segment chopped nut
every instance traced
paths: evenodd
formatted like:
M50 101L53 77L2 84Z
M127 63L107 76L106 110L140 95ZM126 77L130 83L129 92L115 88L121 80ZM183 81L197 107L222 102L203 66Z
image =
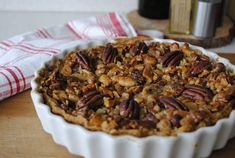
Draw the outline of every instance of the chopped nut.
M215 64L214 68L215 66L214 71L217 72L224 72L225 70L225 65L222 63L219 63Z
M83 81L88 81L88 83L94 83L96 79L96 77L92 72L85 70L81 70L78 74L78 72L71 75L71 76L76 77L80 80Z
M121 99L124 100L124 99L128 99L130 97L129 93L122 93Z
M109 78L110 77L104 74L100 76L99 81L105 86L109 86L112 82L113 81Z
M65 91L59 90L54 90L53 93L53 98L57 100L64 100L68 98L67 93L66 95Z
M116 92L118 91L113 91L113 93L115 97L116 98L120 98L120 95Z
M179 131L184 132L189 132L193 130L195 126L194 123L194 121L192 117L187 116L183 118L180 120L181 128L180 126Z
M130 87L136 85L136 82L133 78L129 77L124 77L122 76L118 78L118 83L122 86L126 87Z
M142 71L144 68L144 64L136 64L138 65L134 65L134 68L140 71Z
M139 103L139 104L144 102L144 97L141 95L139 94L135 96L134 100L138 103Z
M170 120L173 125L174 126L178 128L180 127L180 120L183 118L179 115L174 115L171 120Z
M115 128L117 125L117 123L113 120L109 121L104 121L101 126L103 130L110 131L114 129L115 129Z
M136 70L135 70L131 72L131 76L136 80L138 84L144 84L146 82L140 71Z
M115 101L113 99L106 97L103 98L104 106L108 108L115 106L114 105Z
M112 70L111 68L107 74L109 76L113 76L122 74L122 70L118 67L113 67Z
M155 95L148 95L146 101L147 104L150 105L155 105L157 103L157 99Z
M152 70L150 65L145 65L145 67L143 73L143 77L145 77L148 82L148 83L152 82L153 78L153 75Z
M184 88L184 86L178 83L174 83L171 85L171 89L172 88L175 95L178 96L183 92Z
M106 96L107 95L112 98L114 97L112 90L105 88L101 89L103 90L103 94Z
M94 126L100 127L103 121L102 117L100 116L102 115L97 114L99 115L93 115L90 119L89 123Z
M102 69L97 69L95 72L96 75L99 76L102 74L103 74L107 71L106 70L105 68L100 68Z
M61 70L61 74L65 75L63 76L68 76L72 74L72 70L69 65L64 65L62 69Z
M124 89L124 87L119 84L115 84L114 86L117 92L121 95Z
M186 56L190 56L192 54L192 50L190 50L189 45L188 43L184 43L183 48L182 46L182 51Z
M130 87L127 91L127 93L134 94L141 92L143 88L143 86L132 86L134 87Z
M51 106L58 106L58 102L54 99L49 96L50 95L44 94L43 96L47 104L49 104Z
M94 90L96 88L94 84L90 84L83 86L81 90L82 90L83 93L85 93L89 91Z
M161 121L157 124L157 128L161 131L163 135L170 135L171 131L171 125L170 121L167 120L167 119L164 119L160 120Z
M156 60L155 58L148 55L145 55L144 58L144 63L147 64L151 65L155 65L157 61Z
M69 100L76 102L79 100L79 97L76 95L69 93L68 96Z
M230 87L225 91L224 95L225 93L225 99L229 101L234 99L235 97L235 85L234 85Z
M191 111L191 113L190 113L192 117L193 118L195 123L199 123L204 120L207 115L207 113L203 111Z
M223 90L223 87L227 87L229 84L229 79L224 73L220 73L218 74L214 74L216 75L211 74L208 76L208 80L207 84L209 88L210 87L212 89L216 89L216 91L220 91Z

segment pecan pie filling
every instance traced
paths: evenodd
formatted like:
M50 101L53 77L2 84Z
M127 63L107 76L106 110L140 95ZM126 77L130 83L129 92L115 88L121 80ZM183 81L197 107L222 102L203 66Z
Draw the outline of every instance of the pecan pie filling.
M176 135L181 132L190 132L202 127L211 126L215 124L218 120L229 116L230 112L235 108L235 75L233 70L226 68L224 64L214 61L199 51L193 49L186 43L181 46L177 43L164 43L152 41L150 39L137 37L137 38L116 39L116 41L102 46L98 46L79 50L74 50L66 54L64 59L58 59L51 65L41 70L38 79L39 87L38 91L43 94L44 102L51 108L52 112L63 116L65 120L72 123L81 125L90 130L101 131L114 135L120 135L127 134L141 137L152 135L158 135L165 136Z

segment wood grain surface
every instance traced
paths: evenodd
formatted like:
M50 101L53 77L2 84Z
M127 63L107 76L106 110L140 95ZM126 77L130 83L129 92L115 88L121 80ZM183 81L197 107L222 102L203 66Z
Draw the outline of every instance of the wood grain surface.
M127 16L128 19L135 29L140 30L150 30L154 29L162 31L164 34L164 38L171 39L178 41L186 42L206 48L213 48L223 46L228 44L232 41L234 34L234 25L231 19L227 17L224 18L224 21L222 26L216 28L215 34L214 37L208 38L201 38L190 35L174 33L170 33L168 27L168 20L161 20L151 19L143 17L138 14L137 10L133 10L128 13Z
M51 136L43 131L42 127L34 109L32 101L30 95L30 90L28 90L0 102L0 158L81 158L81 156L75 156L69 153L65 147L58 145L54 143ZM235 158L235 138L232 138L222 150L215 151L211 154L210 158L220 158L224 157L229 158ZM235 65L235 54L220 54L229 59Z

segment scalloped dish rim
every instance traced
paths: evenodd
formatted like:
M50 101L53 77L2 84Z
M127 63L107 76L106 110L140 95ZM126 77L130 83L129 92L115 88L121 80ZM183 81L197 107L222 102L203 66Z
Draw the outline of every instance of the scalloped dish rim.
M66 49L59 54L53 56L41 65L41 67L35 72L35 76L31 82L32 91L31 89L31 96L38 116L45 131L52 134L53 138L56 142L65 146L69 149L70 152L77 154L76 152L72 151L68 144L65 144L60 141L54 139L55 132L54 132L48 128L52 128L47 126L50 122L44 122L40 116L42 115L42 111L48 120L53 118L54 120L59 121L64 128L75 128L75 130L81 130L84 134L92 136L100 137L104 137L108 139L112 139L117 140L125 139L129 141L134 142L141 144L148 142L149 140L160 141L169 141L173 143L177 141L177 139L183 139L183 137L197 137L202 134L209 131L210 132L214 130L221 130L222 126L226 124L232 124L230 133L227 139L222 145L216 145L217 139L209 153L202 155L196 155L199 156L209 156L212 150L217 149L223 148L229 139L235 136L235 133L233 134L235 123L235 110L232 110L229 117L218 120L214 126L203 127L191 132L185 132L179 133L175 136L159 136L155 135L142 137L138 137L130 135L113 135L100 131L91 131L80 125L67 122L62 116L52 113L50 107L43 103L43 99L41 95L37 90L38 86L36 79L39 75L39 71L47 65L53 61L58 58L62 58L68 51L77 48L73 46L72 48ZM208 51L203 48L189 44L190 48L199 50L204 54L209 56L213 60L219 61L225 64L226 67L233 70L235 73L235 65L231 64L229 60L219 56L215 52ZM114 40L111 39L107 40L91 40L86 42L79 45L78 46L82 48L104 44L107 42L111 42ZM170 43L176 42L181 45L185 42L180 42L172 40L162 39L158 39L154 38L152 41ZM190 154L193 157L195 153L195 150L194 153ZM92 155L87 157L93 157Z

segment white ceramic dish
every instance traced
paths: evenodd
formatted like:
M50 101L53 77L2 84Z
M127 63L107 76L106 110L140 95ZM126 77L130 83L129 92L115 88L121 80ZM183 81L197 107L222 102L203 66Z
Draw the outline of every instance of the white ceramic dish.
M128 135L118 136L114 136L102 132L90 131L80 126L66 122L61 116L53 114L48 106L43 103L43 99L41 95L37 90L38 85L35 80L38 76L39 71L35 71L35 77L31 83L32 88L31 95L37 114L45 131L51 134L55 142L64 146L73 154L85 156L87 158L180 158L203 157L208 157L213 150L223 148L229 139L235 136L235 110L232 111L229 118L221 119L213 126L201 128L191 133L181 133L174 137L172 136L168 137L158 136L151 136L140 138ZM235 66L231 64L228 60L220 57L215 53L207 51L202 48L190 45L191 48L198 49L203 53L207 55L211 58L219 61L235 71ZM88 41L77 46L83 48L103 44L107 42L107 41ZM49 64L49 65L57 58L63 58L67 51L66 49L63 53L53 57L48 61L44 63L40 69ZM171 40L154 39L155 41L164 42L176 42ZM75 50L75 47L70 48ZM179 42L177 43L184 44Z

